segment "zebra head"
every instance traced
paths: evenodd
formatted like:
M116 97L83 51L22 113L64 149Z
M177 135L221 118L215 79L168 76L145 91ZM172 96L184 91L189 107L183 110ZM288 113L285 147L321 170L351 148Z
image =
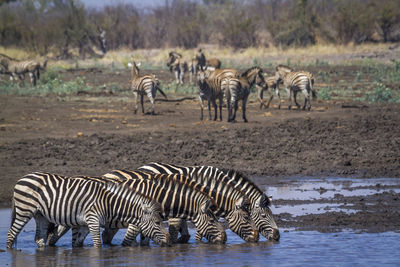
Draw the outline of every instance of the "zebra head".
M287 74L293 71L293 69L285 65L278 65L276 68L275 78L276 84L277 84L282 81Z
M251 218L253 222L263 236L270 240L278 241L280 238L279 230L273 217L273 215L269 207L271 203L271 199L269 199L264 193L259 199L252 203L251 213Z
M192 221L196 227L196 240L201 240L202 237L204 237L212 243L218 243L222 244L226 242L227 238L224 227L219 223L217 218L211 210L215 205L211 199L209 199L204 203L202 203L199 210Z
M248 81L251 86L255 84L258 86L263 86L265 83L264 74L263 76L263 71L260 67L256 66L251 68L250 68L241 74L241 77L246 77Z
M247 197L242 197L236 201L235 206L225 217L229 225L229 228L247 242L257 242L259 239L259 235L258 231L252 224L249 212L249 203Z
M139 226L141 230L143 235L148 237L158 244L162 246L166 245L169 246L171 245L171 239L169 234L162 225L163 220L161 214L162 210L160 204L154 201L150 201L147 203L142 203L141 206L143 211L143 215L140 219Z
M182 55L176 52L173 51L169 53L169 57L167 62L167 66L171 69L169 70L172 71L172 67L173 67L178 64L180 58L182 58Z

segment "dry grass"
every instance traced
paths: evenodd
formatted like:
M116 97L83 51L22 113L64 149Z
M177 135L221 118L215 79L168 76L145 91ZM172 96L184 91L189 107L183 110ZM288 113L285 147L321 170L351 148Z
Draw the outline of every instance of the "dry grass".
M235 50L231 48L205 44L200 46L205 52L206 57L211 58L215 57L220 59L225 67L250 66L257 64L266 67L281 63L303 65L316 64L315 62L330 64L354 64L356 60L351 55L374 53L382 53L388 51L390 44L332 45L317 45L301 48L295 48L281 49L278 47L257 47ZM167 49L139 49L135 50L127 49L123 49L108 52L103 59L87 59L83 60L77 59L53 61L49 62L50 65L62 68L76 68L99 67L115 69L120 69L127 68L127 64L133 59L138 62L142 62L142 69L157 68L166 68L165 64L170 51L174 50L182 54L185 59L190 60L195 54L198 49L165 48ZM32 55L20 49L0 47L0 53L2 53L20 59L33 58L37 58L40 56ZM375 59L383 61L386 59L378 59ZM74 55L77 51L72 51ZM360 56L358 61L362 61Z

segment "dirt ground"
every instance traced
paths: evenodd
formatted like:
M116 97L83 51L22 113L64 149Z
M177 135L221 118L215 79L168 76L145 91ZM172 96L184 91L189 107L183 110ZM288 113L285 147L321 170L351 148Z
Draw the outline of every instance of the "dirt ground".
M100 94L82 94L66 97L40 97L0 96L0 182L0 201L3 206L10 206L13 184L25 174L36 171L43 171L66 175L101 175L113 169L124 168L133 169L146 163L157 161L186 165L210 165L241 170L248 175L264 176L272 184L278 183L285 177L381 177L400 177L400 105L368 104L345 102L312 101L311 112L287 109L287 103L283 103L282 109L277 109L276 102L268 110L260 110L254 97L249 101L247 115L249 123L243 123L240 111L236 123L226 123L226 108L223 112L224 121L201 121L198 100L170 101L156 101L156 115L133 114L133 104L130 97L105 93ZM362 208L355 214L333 213L301 216L295 220L289 220L284 214L277 217L278 225L285 227L295 227L325 231L349 228L376 231L400 230L400 202L398 194L381 194L368 199L377 205ZM110 73L78 71L63 73L66 79L82 75L92 84L101 84L112 78L124 85L129 78L129 73ZM361 198L346 198L342 201L359 205ZM182 97L169 94L169 99L178 99ZM159 75L171 75L163 70Z

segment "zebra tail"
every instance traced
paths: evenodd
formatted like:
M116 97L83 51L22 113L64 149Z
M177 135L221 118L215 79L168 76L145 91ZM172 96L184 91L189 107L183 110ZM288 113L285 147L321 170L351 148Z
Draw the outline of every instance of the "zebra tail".
M163 92L159 86L157 86L157 90L163 95L165 99L168 99L166 94Z
M317 98L317 96L316 92L313 88L314 80L309 77L308 78L309 82L310 90L312 94L312 98L313 100Z

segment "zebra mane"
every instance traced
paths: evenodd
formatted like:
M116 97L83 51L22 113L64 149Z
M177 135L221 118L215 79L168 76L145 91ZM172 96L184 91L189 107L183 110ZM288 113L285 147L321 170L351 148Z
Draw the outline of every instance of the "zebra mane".
M242 76L240 77L245 77L252 71L256 69L259 70L263 71L262 70L261 68L257 66L254 66L248 69L240 75Z
M260 194L264 194L264 192L251 180L243 173L239 171L232 169L227 169L221 168L220 170L225 173L225 174L231 178L234 178L235 181L239 181L237 180L242 179L244 180L256 189ZM270 205L270 201L268 197L264 200L266 201L265 205Z

